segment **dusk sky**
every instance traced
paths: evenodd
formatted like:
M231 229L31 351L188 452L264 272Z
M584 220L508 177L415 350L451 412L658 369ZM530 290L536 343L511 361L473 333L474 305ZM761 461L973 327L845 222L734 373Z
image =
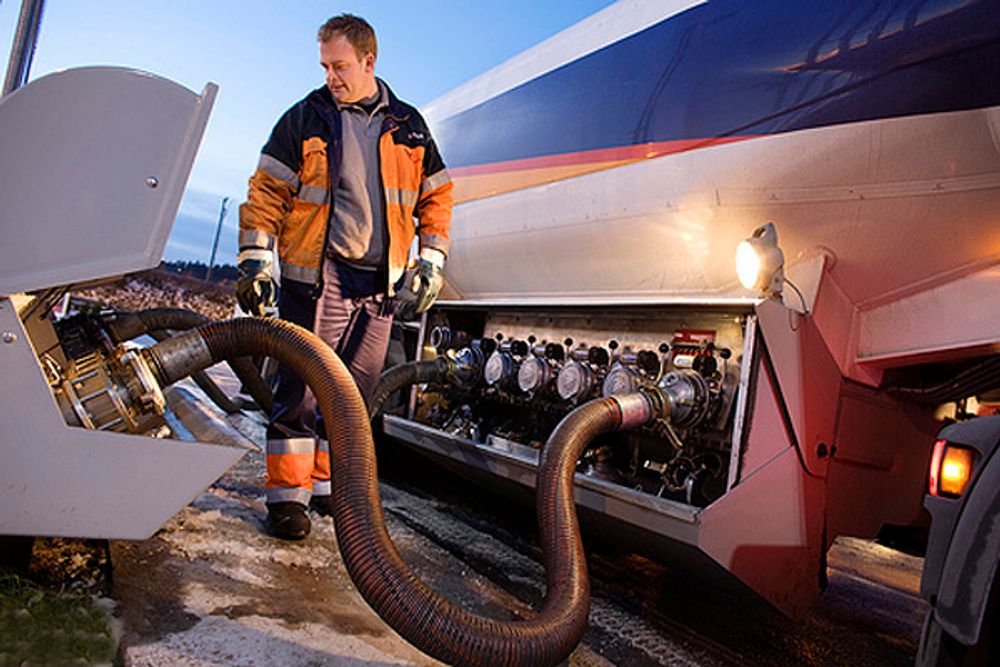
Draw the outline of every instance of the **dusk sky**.
M165 254L167 259L207 261L222 198L231 197L217 263L234 263L236 251L236 205L245 197L247 179L256 167L259 151L277 118L285 109L323 82L315 38L317 28L330 16L345 11L362 16L374 25L380 43L376 71L402 99L420 106L521 51L613 3L609 0L393 1L344 2L236 0L149 2L132 0L47 0L31 79L53 71L84 65L119 65L151 71L199 92L209 80L220 85L220 92ZM8 57L21 2L0 2L0 52Z

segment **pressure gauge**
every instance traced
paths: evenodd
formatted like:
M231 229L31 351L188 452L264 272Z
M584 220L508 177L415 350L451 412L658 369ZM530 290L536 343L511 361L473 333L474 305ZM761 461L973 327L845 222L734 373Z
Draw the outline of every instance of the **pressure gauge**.
M569 401L576 401L586 396L590 391L593 384L593 373L589 367L577 361L571 361L565 365L559 373L557 380L557 388L559 396L563 399Z
M527 393L537 392L547 386L552 377L552 370L549 364L543 359L536 357L530 357L523 362L518 372L518 384L521 390Z
M517 363L511 354L504 352L496 351L489 358L486 363L484 370L484 379L487 385L492 386L497 386L503 388L516 388L518 371Z
M602 395L605 397L635 393L641 385L641 373L633 367L616 364L609 372L604 381L602 388Z

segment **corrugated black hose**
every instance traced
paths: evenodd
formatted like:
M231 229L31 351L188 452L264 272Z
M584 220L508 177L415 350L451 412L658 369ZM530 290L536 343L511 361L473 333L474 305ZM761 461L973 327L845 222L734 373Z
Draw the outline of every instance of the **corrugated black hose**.
M145 334L168 330L186 331L210 322L209 318L197 312L178 308L152 308L135 313L119 312L107 325L109 332L117 342L124 342ZM234 358L226 361L244 387L264 413L269 416L272 408L272 391L249 358ZM205 373L192 374L192 378L197 384L219 408L230 414L237 413L240 409ZM161 340L160 336L153 335L157 340Z
M205 371L197 371L190 374L191 378L195 383L218 408L229 414L234 414L241 411L241 407L234 402L208 375ZM165 330L154 330L147 333L158 342L163 342L173 336Z
M404 388L417 384L444 381L447 370L447 363L445 359L438 357L431 360L425 360L403 363L386 370L381 374L377 388L369 403L369 413L372 419L376 417L389 399L397 392Z
M339 547L350 576L368 604L405 639L429 655L450 664L488 667L554 665L565 659L576 646L586 626L589 603L589 586L572 493L572 480L577 459L588 442L598 434L622 428L622 408L616 398L598 399L575 409L558 425L542 453L537 481L537 507L548 589L541 609L533 618L505 621L484 618L465 611L428 588L403 561L388 534L379 495L374 444L364 402L347 368L326 344L310 332L278 319L240 318L206 325L143 351L162 383L166 385L223 359L245 356L272 356L298 374L313 391L326 425L333 471L334 520Z

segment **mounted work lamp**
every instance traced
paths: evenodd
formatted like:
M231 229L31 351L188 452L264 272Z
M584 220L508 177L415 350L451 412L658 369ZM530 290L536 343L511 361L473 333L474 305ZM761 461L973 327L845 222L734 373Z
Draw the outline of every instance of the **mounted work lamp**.
M757 228L750 237L740 243L736 250L736 267L739 280L746 289L756 290L772 298L780 298L784 279L783 267L784 259L783 252L778 246L776 229L771 222Z

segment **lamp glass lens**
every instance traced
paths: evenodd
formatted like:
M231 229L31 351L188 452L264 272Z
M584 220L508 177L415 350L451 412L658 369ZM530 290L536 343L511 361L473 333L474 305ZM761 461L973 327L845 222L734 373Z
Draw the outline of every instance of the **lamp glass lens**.
M759 287L761 264L761 260L753 244L747 241L743 241L737 246L736 255L736 266L738 278L743 287L747 289L756 289Z

